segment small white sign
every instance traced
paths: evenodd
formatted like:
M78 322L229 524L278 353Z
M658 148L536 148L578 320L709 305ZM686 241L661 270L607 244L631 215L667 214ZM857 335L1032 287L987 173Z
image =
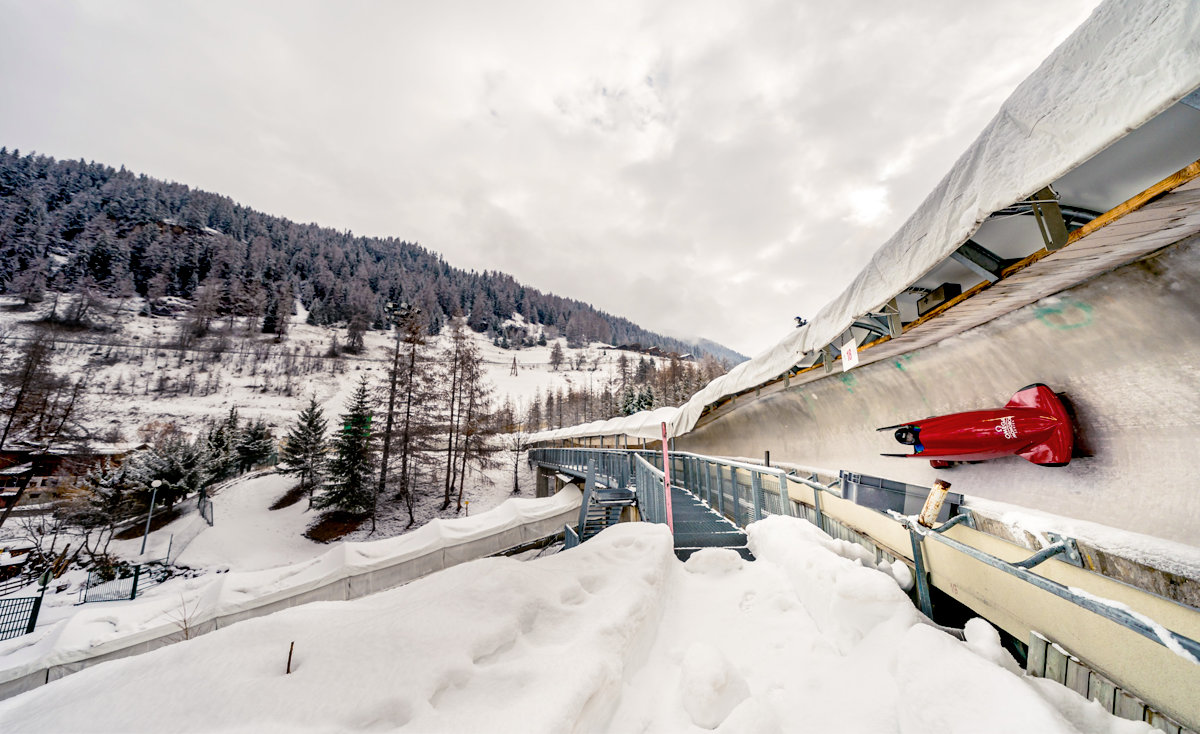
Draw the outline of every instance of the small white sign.
M856 339L852 339L841 347L841 351L842 371L845 372L858 365L859 362Z

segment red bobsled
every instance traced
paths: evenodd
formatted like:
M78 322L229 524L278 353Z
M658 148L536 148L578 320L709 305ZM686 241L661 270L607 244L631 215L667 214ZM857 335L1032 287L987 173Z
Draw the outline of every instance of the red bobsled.
M913 454L883 454L928 459L935 468L945 468L952 461L980 461L1017 454L1033 463L1046 466L1064 466L1070 462L1074 444L1073 427L1068 413L1059 397L1045 385L1033 384L1017 392L1003 408L958 413L880 428L879 431L895 429L896 441L916 448Z

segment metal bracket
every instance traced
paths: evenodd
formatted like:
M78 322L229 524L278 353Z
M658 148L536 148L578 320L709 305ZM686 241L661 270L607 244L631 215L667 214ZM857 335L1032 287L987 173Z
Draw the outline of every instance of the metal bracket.
M1058 202L1058 195L1048 186L1034 194L1030 202L1032 209L1047 250L1052 251L1060 249L1067 244L1068 238L1067 226Z
M915 523L908 523L911 544L915 569L915 579L918 596L918 602L920 610L925 616L931 619L933 615L930 586L922 546L923 534L915 529Z
M968 240L949 256L981 277L985 278L988 282L993 283L1001 278L1001 270L1003 262L1001 258L972 240Z
M867 313L851 325L880 336L888 336L894 338L900 336L902 331L898 301L894 298L879 311Z
M1052 543L1024 561L1012 564L1018 568L1030 569L1045 561L1060 555L1064 556L1061 560L1075 566L1082 568L1083 564L1076 541L1072 538L1062 536L1047 531L1046 536Z
M936 528L930 529L929 532L940 534L945 532L951 528L961 524L965 525L972 529L976 529L976 525L974 521L973 516L969 511L965 511L951 518L946 522Z
M821 348L821 356L824 372L828 374L832 372L834 359L840 356L840 350L835 349L831 344Z

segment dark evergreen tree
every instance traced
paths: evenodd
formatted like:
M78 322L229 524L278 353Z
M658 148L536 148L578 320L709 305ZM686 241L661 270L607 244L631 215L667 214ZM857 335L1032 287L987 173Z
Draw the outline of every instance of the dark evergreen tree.
M301 491L307 489L309 494L309 507L313 502L313 488L321 482L327 462L328 444L327 434L328 426L314 395L310 397L310 403L299 415L296 422L288 434L280 453L280 464L276 470L281 474L299 476Z
M328 465L324 492L315 498L313 506L319 509L332 508L356 514L364 514L371 511L374 498L374 472L376 460L372 422L373 409L367 381L364 375L352 398L348 412L341 416L343 425L334 442L334 456Z
M159 505L170 506L187 495L197 491L208 484L211 477L209 470L206 451L199 441L190 441L179 432L171 432L159 438L148 450L137 455L130 465L130 476L135 483L134 496L141 512L149 507L152 496ZM155 493L151 485L154 480L160 480L161 484Z
M246 427L239 437L236 446L239 469L243 473L248 471L255 466L266 462L275 452L275 443L273 433L261 417Z
M237 407L232 407L226 418L209 429L205 442L205 451L210 481L219 481L236 475L239 469L240 462L237 449L241 436Z

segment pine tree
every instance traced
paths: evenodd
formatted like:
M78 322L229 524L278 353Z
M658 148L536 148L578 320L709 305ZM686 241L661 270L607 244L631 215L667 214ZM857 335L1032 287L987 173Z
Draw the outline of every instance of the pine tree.
M647 386L639 393L637 407L637 411L650 410L654 409L656 402L654 391L651 386Z
M157 497L157 503L169 506L191 493L207 485L212 477L206 450L199 441L189 441L176 430L162 435L149 450L137 455L135 460L129 462L129 476L135 485L135 493L142 508L148 508L153 497ZM155 495L150 484L155 480L160 480L161 484Z
M367 379L363 376L353 396L348 412L342 415L343 428L334 441L335 457L329 462L325 491L314 500L314 507L319 509L332 508L356 514L366 514L372 509L374 497L373 476L376 457L372 432L372 408Z
M310 404L298 416L296 423L286 437L286 442L281 451L281 462L277 472L286 475L299 475L301 490L307 489L309 494L309 507L313 505L313 489L321 480L327 461L328 444L326 436L328 425L314 396L310 396Z
M621 415L627 416L632 414L638 412L640 404L639 395L634 389L632 384L627 384L621 396L619 410Z
M551 350L550 357L550 363L553 369L557 371L564 361L564 352L560 341L556 340Z
M236 475L239 468L239 458L237 452L237 446L241 437L237 407L232 407L226 419L209 429L205 444L206 459L210 481L218 481Z
M83 486L90 492L87 501L90 508L111 523L118 520L129 511L129 491L133 485L127 466L123 464L115 466L106 458L83 478Z
M237 441L236 448L239 470L244 473L248 471L255 466L268 460L275 451L275 445L273 433L261 418L246 427Z

